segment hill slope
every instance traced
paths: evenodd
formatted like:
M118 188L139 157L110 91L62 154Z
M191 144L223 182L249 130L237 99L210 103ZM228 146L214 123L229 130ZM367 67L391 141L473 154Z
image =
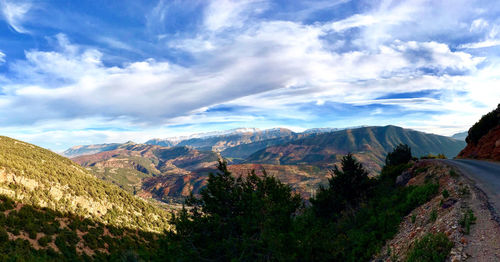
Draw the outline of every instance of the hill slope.
M389 152L396 146L401 143L409 145L412 149L413 154L417 156L425 155L430 153L435 154L442 153L449 157L453 157L465 146L464 142L447 137L410 130L394 126L385 126L383 127L366 127L312 135L299 139L291 141L282 145L271 146L257 152L248 157L244 162L251 163L262 163L286 165L293 165L302 164L315 165L325 167L330 167L337 162L337 159L348 152L352 153L371 170L380 170L386 155Z
M203 151L184 146L176 147L165 147L154 145L135 144L125 147L92 155L80 156L72 159L89 170L98 177L104 180L107 180L123 188L131 193L136 193L142 196L151 197L164 200L172 198L188 196L190 192L195 188L188 182L199 176L205 177L209 172L214 170L219 158L217 153L210 151ZM169 191L159 190L160 185L163 189L168 184ZM145 191L140 192L141 188Z
M86 170L72 161L48 150L26 143L6 137L0 136L0 194L7 196L22 204L48 208L52 210L64 213L68 212L84 217L91 218L97 222L122 227L136 228L141 230L161 232L168 227L166 222L167 216L166 212L144 201L129 194L123 190L107 183L97 178Z

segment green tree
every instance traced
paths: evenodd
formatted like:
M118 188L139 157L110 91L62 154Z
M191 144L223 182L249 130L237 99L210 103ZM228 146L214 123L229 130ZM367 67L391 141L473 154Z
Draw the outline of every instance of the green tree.
M184 208L178 215L174 215L171 221L175 226L175 231L168 232L164 245L167 245L167 256L175 257L179 260L191 261L196 260L209 260L226 261L237 260L244 261L267 260L274 260L293 257L293 252L289 252L294 243L294 239L291 235L293 218L301 206L301 199L299 195L293 194L289 186L283 184L275 178L267 175L265 171L261 177L252 172L245 178L236 178L228 171L226 162L219 162L218 171L215 175L210 173L207 186L200 192L201 198L190 197L185 203L189 208Z
M342 171L336 165L328 182L328 187L320 186L319 190L315 198L311 200L315 213L321 217L333 217L338 215L347 208L354 208L359 204L360 200L364 199L369 192L370 187L373 185L373 181L368 177L368 172L364 169L363 165L356 160L350 153L341 159Z
M408 145L404 144L399 144L395 149L386 156L386 165L389 166L394 166L408 163L412 158L411 148Z

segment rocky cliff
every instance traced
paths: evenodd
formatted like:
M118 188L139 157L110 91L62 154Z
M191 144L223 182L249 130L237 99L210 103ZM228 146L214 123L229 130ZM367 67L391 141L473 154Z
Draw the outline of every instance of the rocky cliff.
M500 161L500 103L497 108L484 116L469 130L468 135L466 139L467 145L458 155L459 158L465 158L484 159Z

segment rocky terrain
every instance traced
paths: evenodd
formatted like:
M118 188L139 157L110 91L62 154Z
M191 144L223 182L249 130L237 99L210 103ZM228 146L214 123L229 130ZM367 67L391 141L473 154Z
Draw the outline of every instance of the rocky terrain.
M500 103L497 108L485 115L475 124L471 127L466 138L467 146L459 153L458 157L463 158L482 159L500 161Z
M487 200L483 193L476 188L473 184L457 170L439 161L426 160L418 162L409 170L405 174L409 179L406 186L419 185L431 181L439 183L439 194L428 202L417 208L405 217L396 236L386 244L377 257L378 261L405 261L409 252L415 245L415 241L430 233L443 232L454 244L447 261L500 261L500 226L494 219L494 214L490 212Z
M458 156L460 158L486 159L500 161L500 124L494 128L488 131L488 133L481 137L477 143L478 144L468 143L466 147L463 149Z

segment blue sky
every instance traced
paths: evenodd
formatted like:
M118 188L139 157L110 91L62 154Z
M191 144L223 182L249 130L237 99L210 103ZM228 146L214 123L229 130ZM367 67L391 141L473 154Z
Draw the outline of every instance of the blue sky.
M264 0L228 1L163 1L54 1L0 0L0 133L58 151L77 144L133 141L142 142L154 137L165 137L240 127L287 127L297 131L314 127L337 127L392 124L423 131L446 135L466 130L482 115L494 108L500 101L500 4L495 1L452 0L448 1L270 1Z

